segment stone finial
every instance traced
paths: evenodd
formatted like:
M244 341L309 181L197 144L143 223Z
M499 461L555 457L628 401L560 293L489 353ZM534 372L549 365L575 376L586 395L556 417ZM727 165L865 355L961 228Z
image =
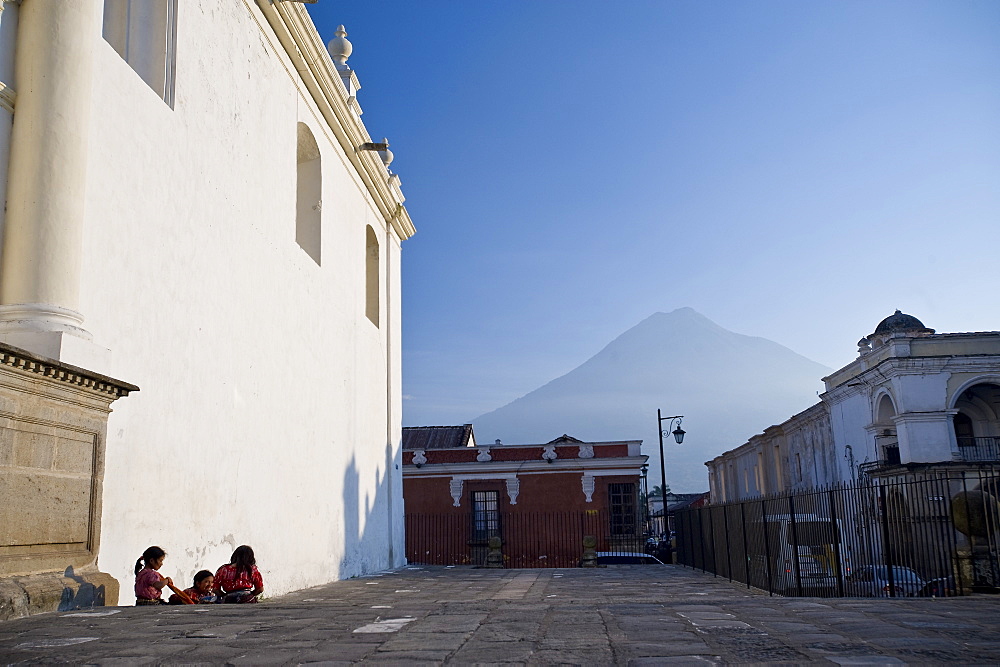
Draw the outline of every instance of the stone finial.
M347 60L352 53L353 47L350 41L346 39L347 34L344 25L339 25L335 33L335 37L328 42L327 47L332 58L339 68L346 67Z
M871 352L871 341L867 337L863 337L857 342L859 355L864 355Z
M386 145L386 149L382 151L377 151L385 167L388 169L394 158L393 153L388 149L389 143L387 138L383 138L382 143Z

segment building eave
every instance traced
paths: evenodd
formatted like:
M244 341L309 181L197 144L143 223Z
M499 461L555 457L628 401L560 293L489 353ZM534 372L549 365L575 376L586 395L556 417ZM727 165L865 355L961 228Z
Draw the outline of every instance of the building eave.
M508 476L514 474L589 473L600 472L604 474L619 473L623 475L640 474L641 467L649 459L646 455L633 457L554 460L551 464L544 461L496 461L482 462L476 461L452 463L426 464L419 467L413 464L404 464L403 469L404 478L428 478L470 474L485 475Z
M364 184L385 221L402 241L410 238L416 231L404 204L405 198L376 152L362 149L363 144L371 142L371 138L356 112L352 109L347 92L317 30L304 6L298 3L276 2L269 0L256 0L257 5L271 27L344 152Z

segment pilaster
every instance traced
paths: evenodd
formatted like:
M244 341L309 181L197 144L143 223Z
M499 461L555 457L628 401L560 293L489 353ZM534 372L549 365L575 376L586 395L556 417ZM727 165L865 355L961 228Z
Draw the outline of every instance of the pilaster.
M94 57L101 37L102 3L85 0L33 0L19 6L13 74L19 88L11 133L6 218L4 222L2 257L0 261L0 340L39 354L90 368L106 360L100 349L92 346L79 309L81 257Z

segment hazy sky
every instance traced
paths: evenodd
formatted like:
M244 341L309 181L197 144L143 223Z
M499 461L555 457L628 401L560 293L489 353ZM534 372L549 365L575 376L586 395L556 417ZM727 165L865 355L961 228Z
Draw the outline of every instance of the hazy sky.
M326 41L340 22L347 26L366 124L375 139L388 136L417 235L403 245L404 425L458 424L500 406L581 364L609 341L652 313L688 305L730 330L771 339L821 363L838 368L855 357L857 340L897 307L939 331L1000 330L1000 1L708 1L605 2L375 1L350 3L322 0L308 8Z

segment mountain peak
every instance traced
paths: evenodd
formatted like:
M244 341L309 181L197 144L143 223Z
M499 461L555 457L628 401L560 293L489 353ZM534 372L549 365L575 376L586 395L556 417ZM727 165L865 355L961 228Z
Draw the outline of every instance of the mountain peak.
M828 369L772 341L729 331L688 306L668 312L656 312L627 330L578 367L505 406L474 420L476 430L486 443L496 438L511 442L542 442L542 433L572 432L586 441L645 439L645 452L655 458L656 431L651 428L658 407L685 414L690 435L683 448L672 448L667 455L676 489L703 490L708 483L702 462L744 442L746 438L773 423L778 423L815 401L815 390Z

